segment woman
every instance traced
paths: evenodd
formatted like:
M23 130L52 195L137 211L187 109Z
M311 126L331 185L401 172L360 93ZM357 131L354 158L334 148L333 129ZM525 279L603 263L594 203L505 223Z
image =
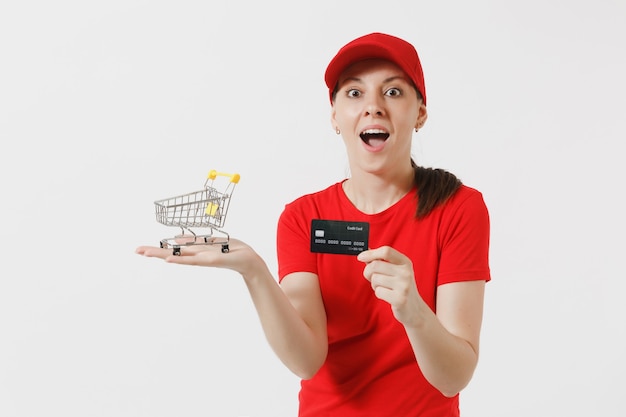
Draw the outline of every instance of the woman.
M458 394L469 382L477 365L485 283L491 279L488 263L489 239L489 216L481 194L444 170L420 168L411 158L411 136L423 126L427 118L425 86L420 61L413 46L398 37L372 32L345 45L330 62L325 75L332 106L331 125L345 142L351 174L349 178L287 204L279 220L277 236L279 285L256 252L242 242L231 239L231 251L223 255L218 246L184 246L180 256L172 256L171 250L140 246L138 253L175 263L229 268L241 273L260 317L268 341L282 362L302 379L299 416L459 416ZM367 248L357 245L367 241Z

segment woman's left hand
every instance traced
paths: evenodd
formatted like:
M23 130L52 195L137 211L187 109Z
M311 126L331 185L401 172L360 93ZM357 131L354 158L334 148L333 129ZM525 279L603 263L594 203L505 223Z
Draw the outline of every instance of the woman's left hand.
M415 325L425 304L418 292L415 281L412 261L408 257L389 246L384 246L375 249L371 249L360 253L356 259L366 264L363 275L371 284L377 298L385 301L390 304L395 318L406 326Z

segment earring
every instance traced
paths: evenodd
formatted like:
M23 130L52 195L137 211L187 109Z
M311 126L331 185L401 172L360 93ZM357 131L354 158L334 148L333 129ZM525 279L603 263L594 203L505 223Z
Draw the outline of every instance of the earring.
M341 133L339 128L337 126L336 130L336 134L339 135Z
M418 127L415 127L415 131L416 133L420 130L419 129Z

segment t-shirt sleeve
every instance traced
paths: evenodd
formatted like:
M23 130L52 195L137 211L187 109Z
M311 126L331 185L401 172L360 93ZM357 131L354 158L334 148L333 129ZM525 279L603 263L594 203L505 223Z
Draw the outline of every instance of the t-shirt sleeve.
M277 227L277 244L278 272L279 282L288 274L296 272L308 272L317 273L316 255L310 251L310 220L304 215L304 211L295 203L287 204L279 219Z
M453 197L453 203L444 216L444 226L440 239L441 252L438 279L438 285L454 282L478 280L491 281L489 262L490 227L489 213L481 193L472 189L466 189L467 193Z

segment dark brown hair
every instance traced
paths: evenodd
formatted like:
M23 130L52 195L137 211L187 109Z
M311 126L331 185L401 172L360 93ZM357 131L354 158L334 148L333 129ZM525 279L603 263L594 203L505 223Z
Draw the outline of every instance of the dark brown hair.
M447 201L460 187L462 183L455 175L445 170L437 168L427 168L419 166L411 159L411 164L414 170L414 183L417 188L417 196L418 204L416 214L416 218L421 219L427 216L433 209Z

